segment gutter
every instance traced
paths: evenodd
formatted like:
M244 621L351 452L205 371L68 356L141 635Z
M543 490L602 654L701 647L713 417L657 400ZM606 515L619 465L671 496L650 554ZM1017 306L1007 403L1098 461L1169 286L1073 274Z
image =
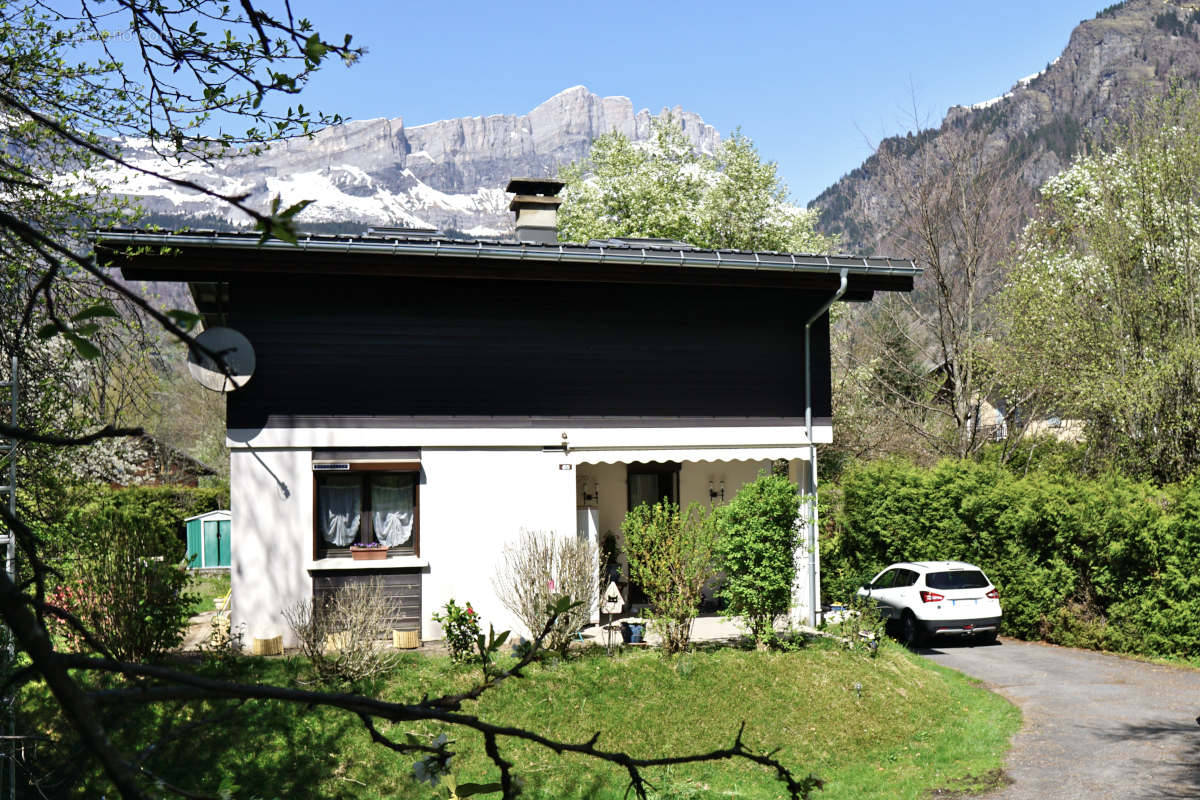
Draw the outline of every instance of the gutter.
M817 319L826 314L835 302L843 296L848 286L848 269L843 267L840 271L840 282L838 290L805 322L804 335L805 380L805 421L809 450L808 472L809 482L806 504L807 512L808 583L809 595L809 625L815 627L817 623L817 603L819 599L816 586L817 524L817 471L816 456L812 422L811 356L810 352L811 326Z
M122 246L156 246L181 249L246 250L345 254L408 255L508 261L548 262L574 264L619 264L730 270L758 270L828 274L914 277L921 272L911 260L846 256L830 256L666 248L591 246L572 244L543 245L528 243L430 241L302 238L296 245L272 239L260 244L258 237L233 234L177 234L96 230L87 235L93 243L111 248Z

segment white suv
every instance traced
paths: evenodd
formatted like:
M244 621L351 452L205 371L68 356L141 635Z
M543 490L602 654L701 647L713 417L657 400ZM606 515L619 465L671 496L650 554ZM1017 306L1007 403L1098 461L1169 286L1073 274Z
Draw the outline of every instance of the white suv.
M998 592L982 570L968 563L953 561L937 562L909 562L893 564L882 571L867 585L858 590L858 596L872 599L886 620L900 622L902 640L911 646L918 646L927 636L945 634L970 636L988 644L995 640L1002 615Z

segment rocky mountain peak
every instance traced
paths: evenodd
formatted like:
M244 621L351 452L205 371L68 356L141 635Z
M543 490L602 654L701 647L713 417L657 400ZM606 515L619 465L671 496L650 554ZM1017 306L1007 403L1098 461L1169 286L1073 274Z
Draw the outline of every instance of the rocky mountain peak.
M843 246L852 251L878 252L902 213L883 174L880 152L899 153L911 166L899 170L915 181L919 163L928 155L944 151L967 131L986 131L988 149L1011 154L1031 198L1044 180L1067 166L1086 137L1102 137L1108 121L1122 121L1143 95L1164 92L1173 80L1196 81L1200 76L1200 12L1191 4L1163 2L1159 0L1127 0L1107 8L1075 27L1062 53L1037 74L1021 79L1005 95L985 102L951 107L939 127L881 141L879 151L812 201L821 211L819 227L826 233L841 233Z
M276 193L282 195L284 204L317 198L300 216L302 224L360 230L369 225L401 225L431 227L480 235L499 235L512 226L503 187L512 176L552 176L565 165L585 157L597 136L617 130L637 142L649 138L653 116L646 108L636 112L629 97L600 97L581 85L557 93L524 115L502 114L459 118L406 127L402 118L362 120L328 128L307 139L295 139L275 145L265 155L229 159L213 169L179 168L188 178L220 192L250 193L251 202L265 206ZM159 224L237 224L220 204L130 172L123 190L138 197ZM718 132L697 114L677 107L654 116L672 116L699 150L712 153L721 142ZM129 141L124 148L133 159L154 157Z

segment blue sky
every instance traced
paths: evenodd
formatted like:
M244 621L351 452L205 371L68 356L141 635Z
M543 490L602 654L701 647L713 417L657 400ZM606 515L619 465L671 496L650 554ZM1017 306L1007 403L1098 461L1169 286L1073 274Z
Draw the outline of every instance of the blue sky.
M679 105L700 115L724 135L740 125L766 159L776 160L796 202L805 203L864 159L881 137L910 129L914 99L922 125L937 124L950 105L977 103L1004 93L1020 78L1038 71L1063 51L1073 27L1113 0L1039 0L821 3L815 2L641 2L569 3L537 0L398 4L372 0L315 3L293 2L328 37L348 32L371 52L348 71L332 64L305 93L304 104L360 119L401 116L409 126L452 117L525 112L566 87L582 84L598 94L630 96L636 109Z

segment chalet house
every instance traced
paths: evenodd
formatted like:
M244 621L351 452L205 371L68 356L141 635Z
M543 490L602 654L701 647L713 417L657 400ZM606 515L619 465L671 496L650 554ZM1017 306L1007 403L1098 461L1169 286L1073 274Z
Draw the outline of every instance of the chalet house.
M197 487L201 478L217 475L215 470L171 445L148 434L126 437L108 444L105 451L110 458L94 460L80 466L87 477L114 487L145 486L163 486L167 485Z
M403 601L399 628L419 629L423 639L441 638L432 616L449 598L470 602L497 630L522 627L496 600L492 580L502 548L525 530L617 535L626 510L645 500L716 503L781 458L805 492L815 491L814 444L832 441L828 307L834 300L868 302L876 291L910 291L917 271L910 262L885 259L706 250L659 240L616 240L562 245L554 239L558 183L514 180L517 241L450 239L431 231L373 230L361 236L309 236L295 246L245 233L104 231L95 235L98 254L132 279L187 281L207 326L227 326L242 332L256 349L257 369L247 385L227 395L227 432L231 455L231 508L239 539L232 566L233 620L251 637L290 636L282 611L348 581L378 578ZM819 554L810 528L795 591L797 619L813 621L819 601ZM373 541L387 546L385 560L353 561L350 546Z

